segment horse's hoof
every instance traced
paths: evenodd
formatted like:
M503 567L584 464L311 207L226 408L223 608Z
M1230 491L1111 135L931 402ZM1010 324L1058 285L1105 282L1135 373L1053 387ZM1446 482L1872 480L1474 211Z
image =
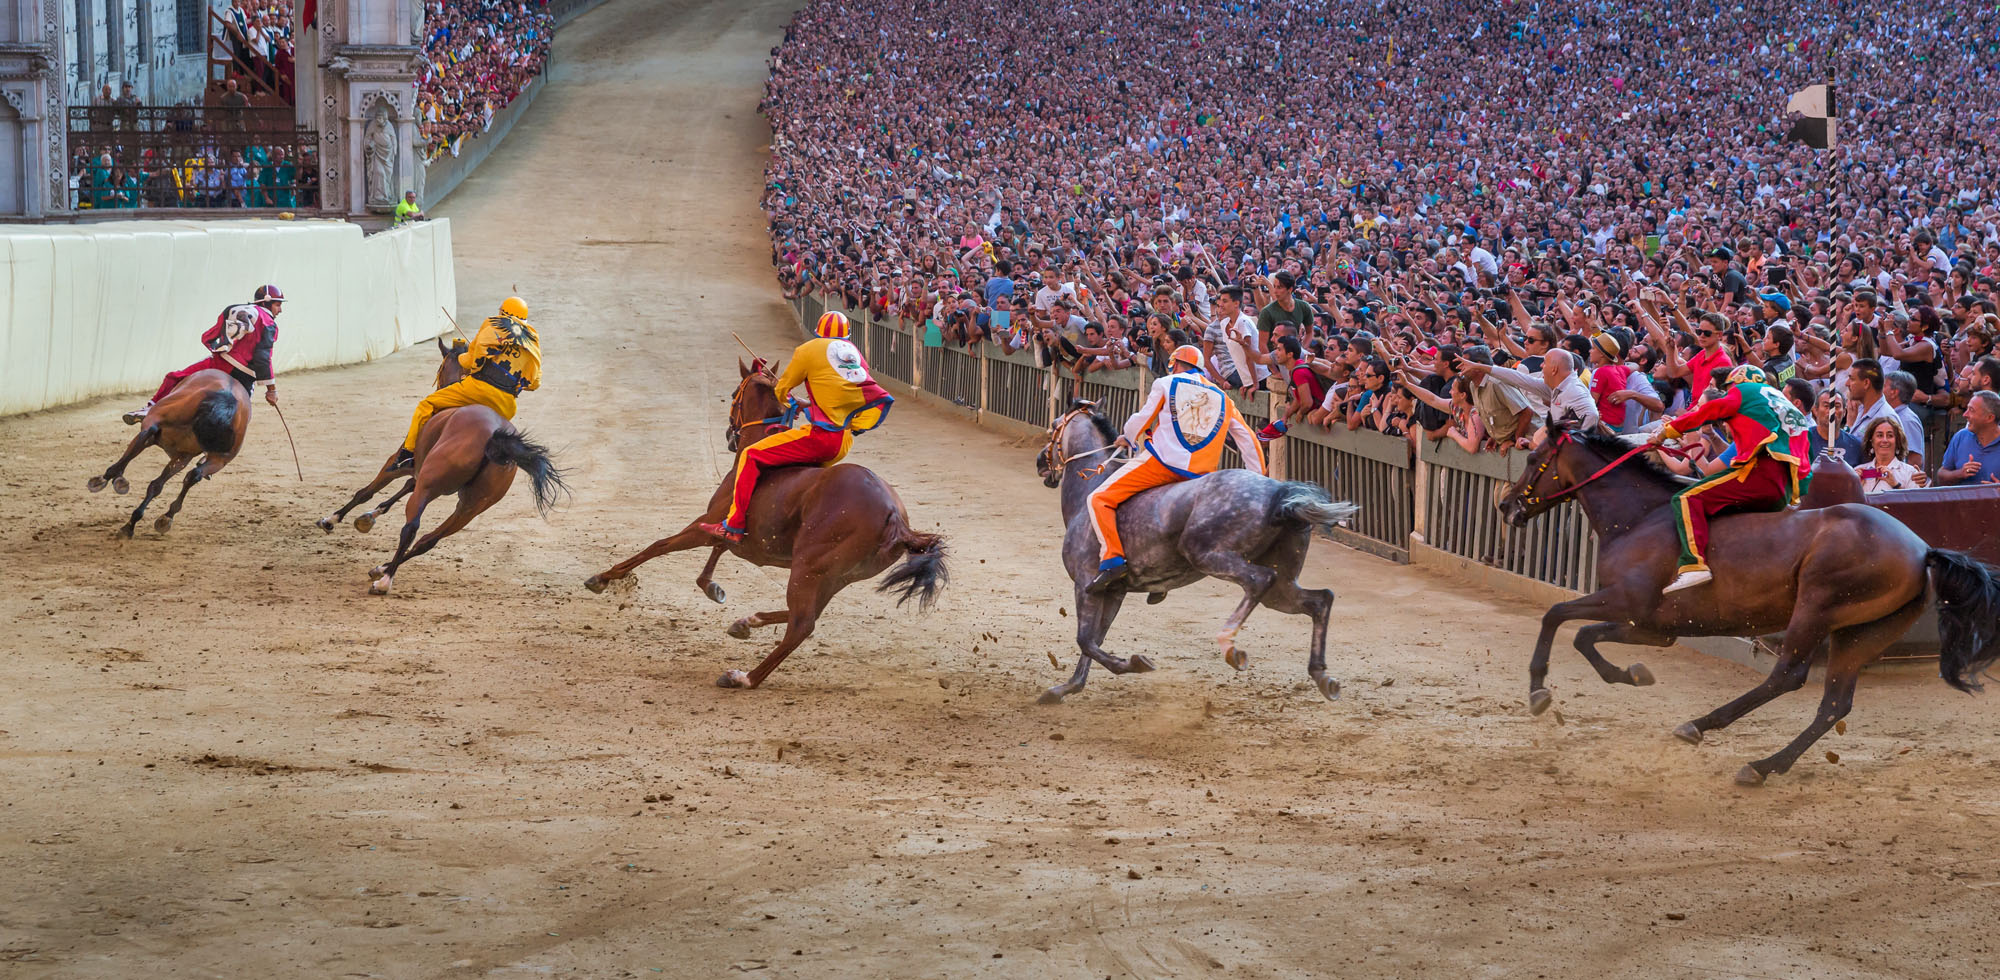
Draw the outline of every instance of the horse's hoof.
M1310 676L1325 698L1330 701L1338 700L1341 692L1341 684L1337 679L1321 673L1311 673Z
M128 540L134 538L134 529L132 523L117 529L114 533L114 537Z
M724 673L716 682L718 687L729 689L748 689L752 686L747 673L741 670L732 669Z
M376 566L371 569L368 574L371 579L380 578L385 575L387 568L386 564Z
M748 619L740 619L730 625L726 630L727 635L740 640L749 640L752 634Z
M705 588L705 592L708 598L718 604L724 604L726 595L725 590L718 583L710 582Z
M1652 672L1642 663L1633 663L1627 671L1632 686L1650 686L1656 683L1656 679Z
M130 484L128 480L122 476L112 480L112 488L114 493L118 495L125 495L129 493L130 488Z
M385 595L389 594L392 584L392 579L387 576L383 576L370 583L368 591L370 595Z
M1684 723L1673 730L1674 736L1690 745L1698 745L1703 741L1704 733L1696 726L1692 722Z
M315 526L319 528L324 532L331 533L335 525L335 523L331 517L323 517L315 522Z
M1548 688L1538 688L1531 691L1529 698L1529 706L1532 715L1538 716L1545 712L1552 704L1552 694Z
M1054 705L1063 703L1067 694L1060 685L1044 691L1037 699L1037 703L1044 705Z
M172 525L172 520L167 517L160 517L154 523L155 532L164 534L169 531Z
M1238 671L1246 671L1249 667L1250 658L1247 651L1235 647L1231 647L1224 652L1224 659L1227 664Z
M1133 673L1153 672L1156 668L1154 663L1144 655L1135 655L1129 658L1127 672Z
M100 492L108 485L108 481L102 477L91 477L87 483L87 489L93 493Z
M1156 592L1154 593L1148 593L1146 600L1146 604L1153 605L1163 602L1167 597L1167 593L1163 592Z
M355 530L362 533L366 533L370 532L375 524L376 516L371 512L356 517L353 523Z
M601 576L593 575L585 581L584 586L587 590L595 594L601 594L605 591L606 585L605 581Z
M1751 765L1746 764L1738 773L1735 778L1735 783L1740 786L1747 787L1759 787L1765 782L1765 776Z

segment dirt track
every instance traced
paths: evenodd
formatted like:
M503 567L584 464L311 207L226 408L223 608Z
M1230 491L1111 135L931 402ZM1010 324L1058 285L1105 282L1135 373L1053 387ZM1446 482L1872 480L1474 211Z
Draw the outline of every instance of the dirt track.
M2000 866L2000 724L1991 708L1917 675L1870 678L1847 731L1760 792L1730 786L1737 765L1787 741L1813 710L1817 691L1793 695L1694 749L1667 730L1750 686L1748 671L1680 652L1643 651L1661 686L1608 689L1565 650L1555 661L1560 717L1527 718L1520 702L1535 618L1514 604L1328 545L1317 549L1308 582L1339 591L1330 663L1349 693L1328 705L1304 683L1305 621L1258 612L1242 637L1257 666L1235 675L1208 640L1233 600L1214 586L1127 611L1109 646L1155 657L1160 673L1109 678L1055 709L1030 704L1074 657L1054 541L1055 505L1020 446L910 407L856 455L895 483L920 524L952 535L956 575L937 614L916 619L867 590L841 596L810 643L756 693L713 688L722 668L752 665L776 633L739 644L721 628L781 594L778 574L725 563L726 609L694 591L695 555L655 562L631 596L588 596L578 583L691 515L726 464L716 433L735 374L730 328L772 352L795 337L769 277L756 199L765 131L754 107L787 4L612 2L562 34L556 78L530 116L451 203L464 311L486 309L518 284L545 335L548 380L523 401L523 426L562 449L577 496L546 523L516 494L399 576L393 598L363 594L396 521L369 535L311 527L386 453L436 364L422 348L364 366L285 378L283 392L309 480L298 485L274 418L259 414L245 459L197 491L170 536L109 537L132 501L82 490L128 437L110 401L0 422L0 616L7 638L0 679L0 977L150 977L771 976L1968 977L2000 973L1992 932Z

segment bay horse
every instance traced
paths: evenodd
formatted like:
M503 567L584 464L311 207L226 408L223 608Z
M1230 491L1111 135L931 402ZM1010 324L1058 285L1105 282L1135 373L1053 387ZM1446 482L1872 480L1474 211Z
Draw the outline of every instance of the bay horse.
M872 578L904 558L877 586L877 592L896 592L898 606L914 598L927 611L948 578L944 537L912 530L903 504L893 489L871 470L856 464L843 463L825 467L789 466L764 470L750 501L747 515L748 531L743 541L714 547L696 582L713 601L723 602L724 591L708 579L724 551L757 566L789 568L785 608L743 617L727 628L729 636L748 640L753 628L781 623L787 627L778 645L751 671L727 670L715 683L723 688L756 688L815 628L817 620L832 597L850 584ZM732 400L726 436L731 451L754 443L779 421L781 408L773 389L776 365L738 363L741 379ZM599 594L611 583L627 579L635 567L664 554L714 545L714 539L697 525L721 521L729 511L734 476L725 476L703 513L681 530L585 581L585 588Z
M1086 506L1089 494L1116 468L1101 458L1113 444L1117 433L1091 402L1081 400L1051 425L1047 443L1037 457L1037 471L1046 486L1059 489L1064 528L1063 563L1073 581L1077 610L1077 643L1082 653L1071 679L1042 693L1040 703L1055 704L1084 687L1093 661L1118 675L1156 669L1144 654L1125 659L1106 653L1101 645L1128 592L1147 592L1149 604L1163 601L1167 592L1213 576L1243 589L1243 598L1217 636L1225 661L1238 671L1248 669L1249 655L1235 646L1235 635L1257 605L1312 618L1312 630L1307 672L1325 698L1338 699L1341 682L1327 675L1324 652L1334 592L1326 589L1303 590L1296 584L1315 528L1329 528L1351 518L1359 509L1351 503L1333 501L1324 489L1312 483L1286 482L1238 469L1225 469L1188 481L1145 491L1119 506L1117 520L1131 572L1113 591L1094 595L1085 588L1099 570L1100 546Z
M158 445L168 456L167 466L148 486L143 497L117 535L130 539L149 505L162 491L169 480L198 455L201 459L188 474L167 513L155 521L156 532L167 532L192 486L215 475L235 457L244 442L251 415L249 390L227 372L208 368L189 376L147 411L125 453L101 475L90 479L86 485L93 494L108 485L120 496L130 491L124 473L129 463L148 447Z
M355 522L362 532L399 497L412 493L393 559L370 570L370 595L388 595L401 564L427 552L504 497L519 472L529 475L537 511L546 516L567 487L547 448L525 437L507 420L486 406L475 405L442 410L433 415L419 432L413 462L397 470L386 464L373 482L345 506L317 524L326 531L350 508L362 503L399 474L412 474L409 482L380 506ZM464 373L457 360L467 345L460 340L448 348L441 339L437 343L442 360L435 379L438 388L460 381ZM457 494L458 502L452 513L434 530L417 540L422 514L430 502L446 494Z
M1676 574L1679 547L1670 498L1690 482L1635 454L1641 446L1612 435L1561 428L1551 418L1548 438L1529 456L1524 474L1498 504L1503 517L1516 528L1575 494L1599 539L1597 592L1551 606L1543 618L1529 670L1530 709L1540 715L1553 701L1545 682L1553 635L1567 620L1593 620L1579 631L1573 644L1605 682L1645 686L1655 679L1642 663L1616 668L1596 650L1603 641L1666 647L1681 636L1757 636L1783 632L1777 663L1768 677L1744 695L1675 729L1674 735L1691 744L1806 682L1815 651L1831 639L1821 709L1801 734L1776 754L1746 764L1735 777L1738 785L1759 786L1769 774L1786 774L1802 753L1849 712L1860 671L1907 631L1931 600L1941 620L1940 676L1951 686L1968 693L1979 689L1978 676L2000 656L2000 588L1993 569L1957 552L1932 549L1905 525L1874 507L1856 503L1729 514L1715 520L1707 557L1714 581L1668 595L1661 590Z

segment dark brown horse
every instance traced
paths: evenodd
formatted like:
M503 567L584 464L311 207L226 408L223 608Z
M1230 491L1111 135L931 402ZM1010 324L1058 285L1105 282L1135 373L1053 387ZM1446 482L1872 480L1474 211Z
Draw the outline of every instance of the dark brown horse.
M1807 509L1727 515L1715 521L1707 557L1715 581L1671 594L1661 593L1678 565L1678 540L1669 500L1688 483L1640 457L1612 466L1634 446L1613 436L1560 429L1551 422L1549 438L1529 457L1525 474L1499 504L1502 514L1517 527L1574 493L1599 537L1598 592L1552 606L1544 616L1529 671L1531 709L1539 715L1553 700L1545 682L1552 639L1564 621L1594 620L1578 632L1574 644L1606 683L1650 685L1654 678L1642 664L1616 668L1595 649L1602 641L1665 646L1682 636L1755 636L1784 633L1778 662L1768 678L1744 695L1676 729L1675 735L1690 743L1805 683L1816 649L1831 640L1821 709L1802 733L1778 753L1745 765L1736 778L1740 785L1759 785L1769 773L1785 774L1804 751L1849 712L1859 672L1916 622L1927 600L1937 603L1943 639L1940 674L1953 688L1976 691L1978 677L2000 654L2000 591L1992 569L1956 552L1935 550L1897 520L1865 504L1841 503Z
M729 636L748 640L754 627L784 623L787 629L778 645L752 671L728 670L716 683L725 688L756 688L814 629L819 616L833 596L850 584L871 578L907 556L877 587L880 592L898 591L898 605L914 598L926 610L948 578L943 537L913 531L897 493L869 469L851 463L826 467L790 466L765 471L751 499L744 541L713 549L697 582L712 599L721 603L724 593L708 579L724 550L754 565L790 569L785 608L744 617L728 627ZM731 449L756 442L780 414L771 371L739 365L742 378L732 402L727 435ZM724 519L730 503L734 478L724 477L704 513L680 531L586 581L589 591L600 592L645 562L667 553L713 546L714 540L697 525Z
M475 405L438 411L426 423L418 435L414 462L398 469L386 465L371 484L334 515L318 522L327 531L348 509L362 503L399 474L413 473L409 483L355 526L363 531L400 496L412 494L393 560L370 571L370 594L388 594L400 565L434 547L505 496L518 471L530 477L537 510L545 515L567 488L547 449L523 436L511 423L489 408ZM459 503L443 523L419 540L416 536L424 510L433 499L455 492ZM449 348L438 342L442 360L436 380L440 388L464 377L456 356L466 348L462 341Z
M169 455L166 467L148 486L145 495L118 534L129 539L148 506L163 490L168 480L198 455L203 457L188 474L169 510L154 523L156 531L166 533L192 487L222 470L240 450L251 416L249 391L226 372L205 369L190 376L148 410L126 452L101 475L88 481L88 489L94 493L109 485L121 496L130 490L124 472L129 463L149 446L157 445Z

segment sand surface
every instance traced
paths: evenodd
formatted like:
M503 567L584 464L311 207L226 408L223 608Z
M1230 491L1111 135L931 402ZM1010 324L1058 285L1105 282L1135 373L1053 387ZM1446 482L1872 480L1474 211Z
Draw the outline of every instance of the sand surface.
M575 499L544 522L523 488L402 573L390 598L366 596L366 570L386 557L396 518L369 534L313 528L388 452L437 363L422 347L367 365L285 377L286 410L306 461L302 485L269 411L258 413L244 458L195 494L169 535L110 536L134 500L83 490L128 438L114 399L0 422L0 977L1289 977L1976 977L2000 972L1992 935L2000 883L2000 714L1917 673L1866 679L1850 727L1761 791L1735 789L1731 774L1790 739L1816 706L1817 689L1790 696L1694 749L1667 732L1751 685L1749 671L1685 652L1615 649L1660 675L1653 689L1606 688L1562 642L1553 676L1560 712L1525 714L1525 665L1539 611L1322 542L1306 580L1339 592L1329 661L1348 694L1327 704L1305 682L1306 620L1259 611L1242 634L1254 669L1231 672L1209 639L1235 599L1212 583L1126 610L1107 646L1157 660L1157 674L1108 677L1055 709L1031 703L1073 663L1071 609L1056 557L1057 499L1033 476L1030 448L911 405L854 454L897 486L918 525L951 535L955 577L934 615L918 617L861 588L839 596L814 637L758 692L717 690L720 670L753 665L777 634L729 640L729 621L780 601L783 573L724 563L725 608L693 589L699 554L656 561L632 594L592 596L579 583L695 514L724 468L719 429L736 371L731 329L770 352L797 337L770 275L757 200L766 130L755 107L788 4L616 0L564 30L553 83L501 150L449 201L466 315L523 294L546 341L546 384L522 399L521 426L562 450Z

